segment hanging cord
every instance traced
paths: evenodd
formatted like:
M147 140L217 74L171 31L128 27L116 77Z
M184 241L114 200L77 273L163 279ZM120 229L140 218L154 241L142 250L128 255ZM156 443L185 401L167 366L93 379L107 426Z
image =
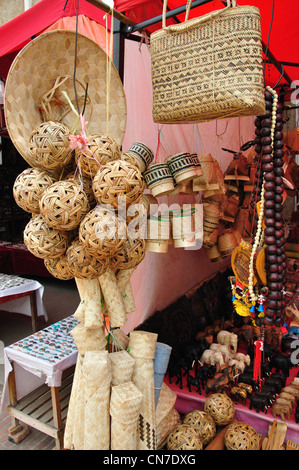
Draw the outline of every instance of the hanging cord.
M79 115L84 114L85 109L86 105L87 95L88 83L86 84L85 95L82 114L80 110L78 99L76 83L76 78L77 58L77 52L78 32L78 26L79 6L79 0L77 0L76 11L76 20L75 41L75 49L74 66L73 79L73 83L75 95L76 104L78 112ZM65 9L68 0L67 0L65 4L64 9Z
M265 55L264 60L264 68L263 72L264 76L264 81L265 79L265 75L266 63L269 46L270 38L272 27L274 14L275 0L273 0L272 3L272 10L270 23L267 40L266 47L264 55Z
M110 8L110 11L104 15L104 17L106 24L106 88L107 86L106 93L106 133L109 137L109 125L110 103L110 99L111 81L112 59L113 58L109 56L113 53L113 9ZM108 14L111 14L111 22L110 41L108 45Z

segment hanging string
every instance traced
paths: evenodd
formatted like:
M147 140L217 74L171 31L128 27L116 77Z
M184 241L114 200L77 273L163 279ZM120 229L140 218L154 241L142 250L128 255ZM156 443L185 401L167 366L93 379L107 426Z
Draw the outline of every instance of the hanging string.
M272 3L272 10L270 23L267 40L264 56L264 68L263 72L264 76L264 82L265 80L265 75L266 63L269 46L270 38L272 27L274 14L275 0L273 0Z
M110 8L110 11L104 15L106 26L106 89L106 133L109 137L109 132L110 110L110 101L111 81L111 77L113 53L113 26L114 20L113 13L113 9ZM110 40L108 44L108 14L111 14Z

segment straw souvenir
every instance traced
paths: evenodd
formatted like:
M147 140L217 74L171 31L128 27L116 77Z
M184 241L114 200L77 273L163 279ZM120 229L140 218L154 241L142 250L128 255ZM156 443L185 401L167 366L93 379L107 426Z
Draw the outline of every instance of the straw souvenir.
M210 183L212 179L214 171L214 160L211 154L206 154L202 155L198 155L198 159L200 163L202 172L203 173L193 180L193 191L205 191L211 189L210 187ZM218 189L218 187L216 188L212 188L214 189Z
M108 204L117 209L119 205L119 198L123 198L127 206L138 202L144 190L143 183L143 178L141 173L138 168L125 161L117 160L117 161L108 163L100 169L95 176L93 182L93 190L97 201L101 204Z
M109 354L112 369L112 373L111 384L114 385L120 385L126 383L131 382L135 365L135 360L127 351L123 350L115 351Z
M41 214L33 216L26 226L23 233L24 243L30 252L35 256L42 259L51 258L61 258L65 253L69 246L69 236L67 232L60 231L48 225Z
M45 190L55 182L55 178L47 171L36 168L26 168L22 173L18 175L14 183L13 188L13 195L15 200L19 207L20 207L27 212L34 214L38 214L40 210L39 207L39 202Z
M89 210L89 205L87 197L85 193L77 183L69 181L58 181L45 190L40 201L40 212L48 224L50 226L62 231L68 231L73 230L78 227L83 217Z
M122 296L123 304L125 313L128 314L136 310L133 292L130 280L135 269L134 267L130 269L124 269L119 271L116 275L117 284L119 292Z
M216 425L214 420L212 416L204 411L198 410L192 410L185 415L183 421L184 424L190 424L199 427L203 444L205 446L213 439L216 434Z
M177 424L181 424L181 419L179 414L174 407L177 397L176 393L171 390L169 386L167 386L165 382L162 382L161 392L160 393L156 408L156 428L157 444L157 448L161 447L168 435Z
M112 331L110 331L110 335L112 339L113 344L113 348L115 348L117 350L127 350L129 342L129 336L123 332L120 328L117 328Z
M234 404L230 397L224 393L214 393L209 396L206 400L204 404L204 411L212 416L215 422L216 426L223 426L229 424L234 419L235 411Z
M76 70L77 98L81 112L84 106L86 87L88 82L88 96L84 113L85 121L88 122L86 130L87 135L98 134L107 134L121 146L126 125L126 100L121 80L115 67L101 47L89 38L74 31L56 30L39 35L31 41L18 53L11 66L5 86L5 111L7 128L11 139L20 154L26 159L28 152L28 144L32 131L51 116L63 124L74 133L79 124L79 120L73 76L74 58L76 52ZM45 95L50 96L47 100L47 117L41 112L42 99ZM111 77L109 81L109 99L106 103L107 85L107 63L111 72ZM57 79L61 85L57 87ZM108 124L107 116L110 109Z
M175 187L175 183L167 162L157 163L152 164L148 167L144 173L144 176L147 187L151 190L154 197L156 197L168 194L174 191Z
M231 117L265 114L264 86L260 12L258 8L246 5L236 6L236 0L227 0L227 7L212 11L200 17L188 19L192 1L187 2L185 21L179 24L166 26L167 0L163 0L162 29L152 33L150 38L151 48L151 62L153 93L153 121L161 123L178 123L199 122Z
M186 184L191 180L198 176L198 167L194 165L194 160L189 153L180 153L171 156L167 158L167 163L175 181L178 184Z
M130 270L137 267L137 265L141 263L144 258L145 254L145 244L143 239L139 237L135 238L128 237L125 241L121 249L115 255L111 260L111 266L115 271L126 270Z
M108 136L97 134L87 135L85 146L81 149L75 148L75 160L82 174L90 178L93 178L101 167L109 162L119 159L121 152L115 140Z
M69 268L67 260L65 253L64 255L59 257L60 258L54 258L44 259L44 265L51 275L61 280L69 280L73 278L73 276L69 270Z
M145 247L146 251L149 251L163 253L167 253L169 243L172 238L172 227L171 218L168 212L157 216L151 214L147 221L147 233L145 243Z
M82 189L83 190L87 197L90 208L91 210L96 205L96 201L92 188L92 179L86 176L85 176L78 171L77 170L69 173L64 176L63 179L65 181L71 181L78 184L81 190Z
M241 153L235 153L233 159L228 166L224 176L224 181L228 181L232 180L237 182L240 181L246 181L244 182L250 181L250 176L249 178L250 170L251 166L245 156Z
M98 257L92 256L88 254L84 245L77 239L73 240L66 252L67 260L69 266L69 270L73 277L83 279L91 279L98 278L107 269L108 261L105 257L104 259Z
M173 406L169 411L167 415L165 417L159 424L156 429L157 441L157 449L163 449L166 444L168 436L177 425L181 424L181 418L179 413Z
M118 215L114 211L102 206L98 205L87 214L86 214L81 223L79 229L79 240L85 248L87 253L91 256L95 256L98 258L106 259L114 257L123 247L127 239L126 230L126 222Z
M167 438L167 449L172 451L187 450L203 450L203 445L200 432L198 427L188 424L178 424L170 433Z
M220 216L220 210L218 204L212 203L203 203L203 246L210 248L216 244L218 235L218 227Z
M224 259L224 258L220 251L219 250L217 245L216 244L210 248L206 247L205 246L205 251L208 257L211 262L218 262Z
M208 202L212 200L215 200L221 203L225 197L226 189L223 174L218 161L213 157L213 173L210 181L208 185L208 189L205 189L202 194L204 199ZM209 201L206 200L209 198Z
M125 153L125 154L124 158L128 158L130 157L135 163L141 172L142 174L146 169L149 165L150 165L154 158L154 156L153 152L148 146L141 142L135 142Z
M203 174L203 170L202 170L200 161L197 153L191 153L190 156L193 161L193 164L196 170L196 172L197 176L201 176Z
M155 406L157 406L158 401L160 394L164 378L167 370L171 352L172 348L168 345L164 343L158 342L156 344L156 350L154 360L154 374L155 396Z
M237 240L235 235L235 231L231 229L227 229L223 231L223 233L219 236L218 241L218 248L222 255L223 256L227 256L231 255L234 250L239 244Z
M77 348L81 355L85 355L86 351L99 351L105 349L107 345L107 341L105 336L103 327L91 328L86 328L84 323L80 323L75 326L71 331L71 335L72 335L76 344Z
M190 205L185 205L179 210L173 212L172 217L172 235L174 242L175 248L186 247L194 247L198 246L201 247L202 243L203 235L202 230L202 212L200 206L195 204Z
M127 320L126 313L123 301L123 296L118 287L117 280L114 272L109 266L103 274L99 276L99 280L105 303L110 321L111 328L118 328L124 326Z
M85 400L84 419L84 450L110 450L110 394L111 372L111 365L108 351L87 351L84 357L82 369L84 381L84 396Z
M259 450L259 445L260 441L259 436L255 429L249 424L245 422L238 422L234 423L231 423L227 428L225 432L224 439L224 445L227 450Z
M138 420L143 400L143 395L139 389L132 382L113 386L112 388L110 405L111 423L111 450L137 450L138 436Z
M233 194L228 196L224 205L223 213L224 217L223 218L232 222L234 222L239 210L239 197L237 194Z
M156 450L156 444L155 399L154 386L154 370L153 361L155 354L157 338L157 334L144 331L131 331L128 349L130 353L135 360L135 366L133 376L133 383L137 386L144 396L139 418L138 437L137 450Z
M84 326L87 328L97 328L103 326L103 316L105 312L101 289L99 283L98 278L92 279L82 279L76 278L76 283L80 297L81 302L74 315L77 319L84 321Z
M84 430L83 415L83 407L81 379L82 379L82 369L83 355L78 353L75 369L72 387L69 402L67 415L64 433L64 449L74 450L74 440L83 442L83 438L82 434ZM82 436L78 436L78 432Z

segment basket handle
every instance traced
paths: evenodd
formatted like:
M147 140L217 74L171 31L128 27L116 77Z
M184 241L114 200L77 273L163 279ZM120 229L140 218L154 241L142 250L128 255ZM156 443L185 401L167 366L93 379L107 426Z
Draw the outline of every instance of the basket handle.
M213 11L201 17L195 18L187 24L186 23L188 19L191 7L192 0L188 0L187 2L185 19L184 22L176 25L172 25L166 26L166 18L167 0L164 0L163 4L162 21L162 26L163 30L170 32L174 32L183 31L188 29L194 26L202 23L220 15L229 8L236 7L236 0L226 0L227 4L225 8L219 10Z

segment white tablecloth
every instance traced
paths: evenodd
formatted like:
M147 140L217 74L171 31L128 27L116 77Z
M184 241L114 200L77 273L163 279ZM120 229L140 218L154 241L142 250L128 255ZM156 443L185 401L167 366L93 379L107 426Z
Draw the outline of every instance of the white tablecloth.
M12 295L21 294L32 291L36 291L37 316L44 316L46 322L48 319L47 314L42 300L44 291L44 287L37 281L28 279L15 275L11 275L0 273L0 298ZM30 300L29 296L24 297L0 304L0 310L11 312L15 312L31 316Z
M1 405L2 412L9 403L8 376L12 368L11 362L13 361L14 365L16 384L17 398L20 399L45 382L49 387L59 387L61 383L62 372L69 367L76 363L77 355L77 350L76 345L71 334L71 330L75 327L78 321L74 316L70 316L11 345L4 349L4 384Z

